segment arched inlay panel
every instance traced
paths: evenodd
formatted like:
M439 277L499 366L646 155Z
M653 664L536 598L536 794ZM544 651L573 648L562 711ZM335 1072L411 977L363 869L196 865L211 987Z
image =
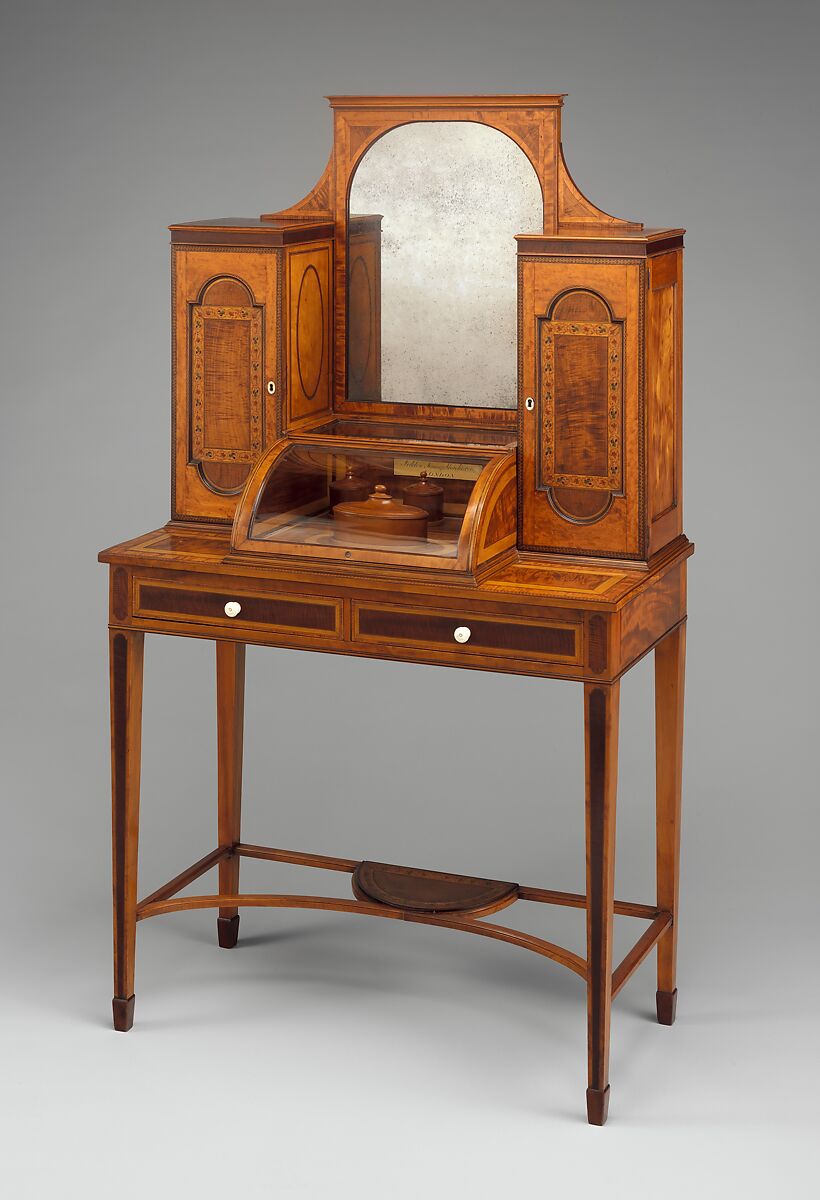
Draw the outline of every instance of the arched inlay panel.
M236 277L217 277L208 281L200 291L199 302L192 304L190 311L190 404L191 460L200 466L200 474L211 489L218 492L235 492L263 448L263 306L256 303L249 287Z
M540 399L540 488L619 493L623 486L623 323L612 319L608 305L598 296L587 290L575 290L557 298L548 316L539 322L541 374ZM602 503L580 505L570 496L564 496L578 520L590 520L606 511Z
M281 266L286 252L280 247L209 244L175 244L172 253L173 319L173 356L172 360L174 464L172 502L173 519L231 521L248 470L278 433L284 366L280 360Z

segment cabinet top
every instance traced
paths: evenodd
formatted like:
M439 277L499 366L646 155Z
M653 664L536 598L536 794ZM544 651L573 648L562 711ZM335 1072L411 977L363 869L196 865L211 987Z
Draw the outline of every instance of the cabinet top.
M415 110L421 108L456 108L475 107L480 109L493 108L544 108L562 107L566 93L552 94L531 94L455 95L451 94L437 95L339 95L325 97L332 108L390 108Z

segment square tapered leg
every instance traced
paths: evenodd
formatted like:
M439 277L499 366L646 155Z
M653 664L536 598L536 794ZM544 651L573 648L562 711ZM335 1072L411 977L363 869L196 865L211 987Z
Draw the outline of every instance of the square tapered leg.
M111 629L109 643L110 659L111 722L112 828L114 968L113 1020L116 1031L128 1031L133 1025L137 889L143 661L144 635L140 632Z
M685 623L668 635L655 649L656 779L656 867L658 908L672 913L672 925L658 943L657 1019L661 1024L670 1025L675 1021L677 997L676 976L679 886L685 648Z
M588 1075L587 1108L589 1124L603 1125L607 1118L610 1091L608 1079L612 990L612 946L614 899L615 832L618 748L619 685L587 685L584 689L585 716L586 804L586 868L588 1045Z
M218 797L218 838L220 846L235 846L240 840L245 674L245 645L241 643L216 642ZM236 906L220 907L217 922L218 945L223 948L233 948L238 941L239 915ZM239 887L239 856L233 852L219 862L219 893L227 895L237 895Z

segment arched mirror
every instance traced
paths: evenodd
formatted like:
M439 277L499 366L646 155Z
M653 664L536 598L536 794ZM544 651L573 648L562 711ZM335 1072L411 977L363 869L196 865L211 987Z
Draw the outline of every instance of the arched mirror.
M365 153L352 179L348 207L348 397L349 401L512 409L516 407L516 234L542 231L544 202L536 173L524 152L501 131L470 121L407 123L386 133Z

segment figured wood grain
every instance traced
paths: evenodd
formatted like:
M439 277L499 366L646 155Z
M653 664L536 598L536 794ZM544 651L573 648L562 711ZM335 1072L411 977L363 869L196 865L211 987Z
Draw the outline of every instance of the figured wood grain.
M647 496L650 551L656 551L678 536L682 529L680 494L682 463L682 252L677 250L652 259L648 266L646 321Z
M676 565L646 587L627 604L623 608L620 615L620 662L624 667L637 659L650 648L686 614L685 569Z
M262 448L261 429L262 396L261 381L261 317L259 310L248 308L209 308L194 311L195 333L194 372L202 372L201 413L194 412L194 453L199 459L208 456L216 460L218 455L236 453L260 453ZM199 320L202 326L200 354L196 349L196 330Z

